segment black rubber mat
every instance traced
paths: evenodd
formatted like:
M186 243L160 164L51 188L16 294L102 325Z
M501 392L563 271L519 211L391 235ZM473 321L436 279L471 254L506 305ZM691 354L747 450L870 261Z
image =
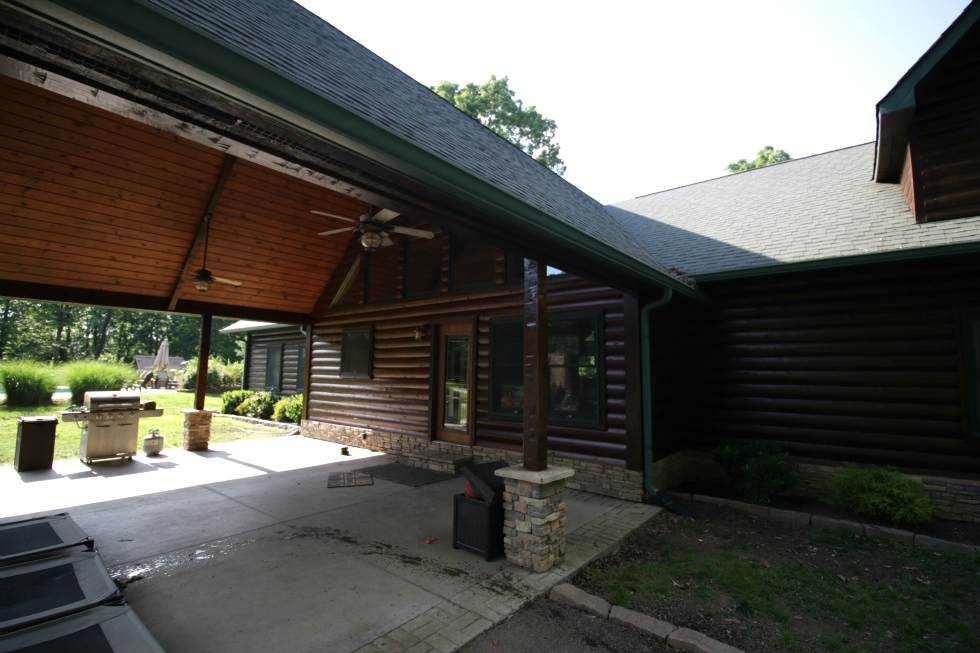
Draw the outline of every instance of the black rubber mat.
M417 487L454 478L454 474L426 469L400 463L391 463L384 465L360 469L360 471L373 477L388 481L413 487Z

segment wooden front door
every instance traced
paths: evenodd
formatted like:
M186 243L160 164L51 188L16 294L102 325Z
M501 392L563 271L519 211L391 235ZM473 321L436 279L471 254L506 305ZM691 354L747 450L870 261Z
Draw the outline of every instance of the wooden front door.
M443 325L439 331L439 352L436 400L436 439L463 444L472 444L472 436L473 412L475 405L472 389L473 367L473 328L471 323Z

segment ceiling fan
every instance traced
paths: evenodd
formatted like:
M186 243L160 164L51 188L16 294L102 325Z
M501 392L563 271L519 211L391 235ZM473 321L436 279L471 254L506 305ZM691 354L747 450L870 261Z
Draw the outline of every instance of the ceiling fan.
M196 289L201 292L208 291L214 282L222 283L234 286L241 286L243 282L213 275L207 268L207 258L210 227L212 217L211 213L204 216L205 224L205 238L202 268L196 271L193 277L193 282Z
M373 212L373 207L367 212L356 219L316 210L310 211L315 214L355 223L355 226L347 227L321 232L317 235L326 236L347 232L352 232L358 235L359 240L364 250L370 252L394 243L388 234L394 233L427 239L431 239L434 235L432 231L387 224L400 214L388 209L383 209Z

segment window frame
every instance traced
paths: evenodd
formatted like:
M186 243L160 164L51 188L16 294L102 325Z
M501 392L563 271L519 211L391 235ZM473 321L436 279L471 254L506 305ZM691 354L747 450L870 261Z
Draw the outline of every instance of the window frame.
M373 370L373 327L362 327L342 330L341 335L340 378L351 379L371 379ZM350 339L362 335L366 340L366 350L364 354L366 366L366 370L348 368L356 362L351 358L358 353L350 351Z
M604 428L606 415L605 406L605 382L606 370L604 348L603 313L599 312L549 313L548 317L549 327L553 320L591 320L596 335L595 356L596 384L596 413L594 418L563 417L553 410L551 392L548 396L548 424L586 428ZM513 316L490 320L490 348L488 366L488 379L489 395L488 415L491 419L507 421L520 421L523 417L523 411L513 412L504 412L496 402L494 395L495 377L497 373L494 353L498 343L493 331L501 325L517 323L523 325L523 319ZM523 326L521 343L522 351L520 359L523 362ZM550 380L552 366L549 359L548 366ZM551 346L550 340L552 336L549 328L549 358ZM521 384L523 389L523 370Z

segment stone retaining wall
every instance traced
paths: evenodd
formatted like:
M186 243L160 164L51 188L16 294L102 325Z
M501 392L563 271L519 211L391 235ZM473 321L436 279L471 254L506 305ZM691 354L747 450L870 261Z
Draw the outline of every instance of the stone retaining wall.
M379 451L397 456L406 464L431 467L426 461L436 454L459 456L471 456L475 464L503 460L510 465L522 464L522 452L478 446L473 447L428 440L415 436L338 425L317 421L303 420L301 434L307 437ZM628 470L623 467L549 455L548 466L564 467L574 469L575 475L566 482L566 488L580 490L630 501L642 501L644 494L642 472Z

